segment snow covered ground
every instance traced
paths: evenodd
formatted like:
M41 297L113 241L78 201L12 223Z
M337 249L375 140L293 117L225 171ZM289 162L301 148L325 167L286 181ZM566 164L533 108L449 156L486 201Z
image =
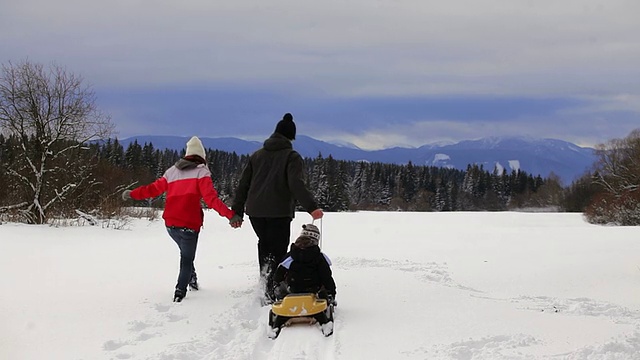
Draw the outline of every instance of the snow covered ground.
M134 220L125 231L95 227L48 227L6 223L0 226L0 359L186 359L640 359L640 227L598 227L584 222L580 214L546 213L416 213L384 212L328 213L323 221L323 250L331 257L338 287L335 334L325 339L317 327L301 325L284 329L276 341L265 337L268 308L259 306L256 239L248 221L236 231L214 212L207 212L196 262L202 290L189 293L184 303L171 303L178 265L178 251L160 221ZM294 236L310 216L299 212L292 225Z

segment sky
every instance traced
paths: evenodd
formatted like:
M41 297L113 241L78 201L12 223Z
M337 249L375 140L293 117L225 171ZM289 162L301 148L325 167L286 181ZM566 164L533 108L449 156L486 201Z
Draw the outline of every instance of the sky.
M133 219L120 223L113 220L100 226L58 226L5 223L0 226L0 284L0 358L27 360L138 360L268 360L284 359L317 360L393 359L404 360L576 360L637 359L640 352L640 302L637 227L591 226L577 213L454 212L430 213L369 212L329 213L322 219L322 249L330 259L337 288L334 335L324 338L318 326L299 325L283 329L276 340L267 338L269 306L260 306L256 238L248 221L239 229L232 229L225 218L206 210L195 263L201 290L189 292L181 303L171 302L179 265L177 246L169 237L161 220ZM297 236L310 215L298 213L292 224L292 236Z
M55 63L84 78L95 92L100 109L110 114L119 138L141 135L168 135L240 138L257 141L269 136L285 112L293 113L299 133L321 140L350 143L366 149L454 142L492 136L528 136L566 140L585 147L624 137L640 126L640 21L640 2L633 0L467 0L445 1L423 0L331 0L324 1L272 0L207 1L123 0L92 2L78 0L0 0L0 63L25 60L45 64Z

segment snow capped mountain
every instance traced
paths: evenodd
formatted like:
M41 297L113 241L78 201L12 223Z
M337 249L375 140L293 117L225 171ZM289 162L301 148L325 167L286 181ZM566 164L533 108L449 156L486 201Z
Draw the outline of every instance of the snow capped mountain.
M439 141L437 142L426 144L421 146L421 148L438 148L443 146L452 145L456 143L452 141Z
M448 163L451 159L449 155L445 154L439 154L439 153L434 155L433 161L431 162L431 166L444 167L452 168L453 166Z
M484 169L491 171L495 170L508 172L522 170L534 175L549 176L552 172L560 177L566 186L581 175L592 166L596 159L593 149L580 147L576 145L565 141L554 139L536 139L528 137L492 137L477 140L463 141L457 144L442 147L437 149L437 154L447 154L450 158L447 164L459 169L464 169L469 164L483 165ZM427 162L436 152L430 151L425 154Z
M516 170L516 171L520 169L520 162L517 160L512 160L508 162L511 169Z
M526 136L510 137L491 137L474 140L468 140L457 143L428 144L417 148L408 148L396 147L382 150L368 151L346 144L336 145L299 134L293 146L302 156L314 158L321 154L324 158L330 155L335 159L344 160L404 164L411 162L416 165L438 166L463 170L470 164L482 165L486 171L525 171L531 174L546 177L553 173L559 176L566 186L590 169L596 160L594 149L581 147L568 142L556 139L539 139ZM263 146L261 141L248 141L235 138L201 138L205 147L240 154L249 154ZM140 144L151 143L157 148L183 149L188 138L175 136L138 136L119 140L124 147L135 140Z
M349 142L343 141L333 140L335 141L328 141L328 143L341 147L349 148L353 149L362 150L358 146L354 144Z

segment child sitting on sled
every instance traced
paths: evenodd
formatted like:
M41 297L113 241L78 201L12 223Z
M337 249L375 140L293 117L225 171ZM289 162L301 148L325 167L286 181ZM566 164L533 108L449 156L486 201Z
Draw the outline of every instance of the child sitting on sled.
M300 235L291 246L283 261L278 266L274 276L274 292L277 300L282 300L288 293L315 293L320 298L326 299L331 303L335 305L336 286L332 276L332 272L330 266L332 261L319 249L320 232L317 226L310 224L302 225L302 231Z

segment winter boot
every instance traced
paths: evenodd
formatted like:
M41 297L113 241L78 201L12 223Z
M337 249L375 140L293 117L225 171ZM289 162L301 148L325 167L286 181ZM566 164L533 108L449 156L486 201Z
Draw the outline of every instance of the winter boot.
M261 300L261 304L262 306L271 305L275 302L275 296L272 291L266 291L263 298Z
M195 291L199 290L199 285L197 279L197 275L194 273L193 273L188 284L190 290L195 290Z
M174 295L173 302L180 302L184 299L186 295L186 291L184 290L179 289L175 289Z

